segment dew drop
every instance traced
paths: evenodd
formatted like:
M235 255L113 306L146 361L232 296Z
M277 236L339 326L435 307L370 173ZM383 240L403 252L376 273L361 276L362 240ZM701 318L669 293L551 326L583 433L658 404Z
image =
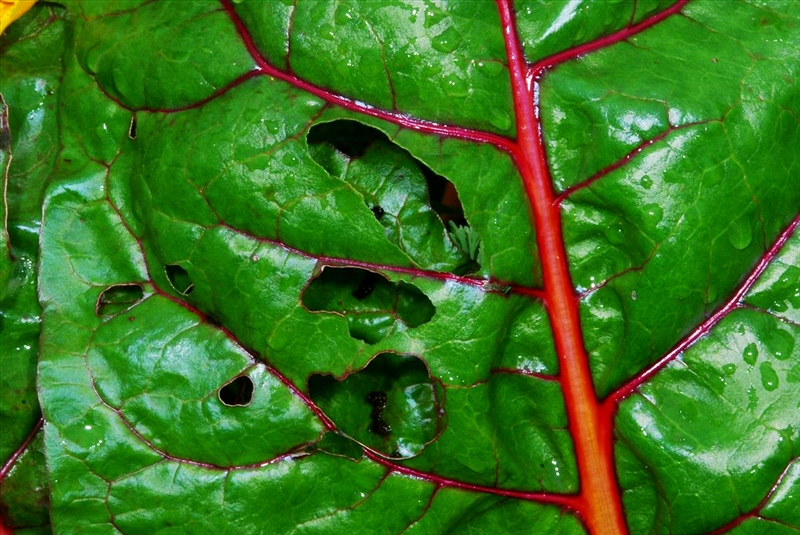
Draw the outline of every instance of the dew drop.
M447 53L453 52L461 43L461 35L455 28L449 27L440 34L433 38L431 44L434 49L440 52Z
M320 35L325 39L329 40L333 40L335 36L335 29L333 25L329 24L325 24L320 27Z
M442 72L442 66L440 62L426 62L423 67L422 74L425 78L432 78Z
M730 363L728 364L723 365L722 369L725 374L729 376L731 376L735 374L736 370L736 365Z
M498 130L503 131L508 130L511 126L511 118L509 114L505 111L500 109L495 108L491 108L489 115L489 120L492 126L496 127Z
M653 183L652 179L647 175L644 175L640 180L640 184L643 188L648 189L652 188Z
M425 28L429 28L439 23L445 17L445 13L441 10L437 8L428 8L425 12L425 19L423 24Z
M349 8L345 4L340 4L335 11L334 18L335 22L339 25L347 24L352 18Z
M742 250L749 246L752 240L752 229L749 221L746 216L738 219L731 224L728 231L728 237L729 241L734 248L738 250Z
M748 390L748 409L752 410L756 408L758 404L758 395L754 386L750 386Z
M787 311L789 307L785 301L781 299L777 299L769 306L769 311L775 313L775 312L779 313Z
M777 389L779 385L779 379L777 374L770 362L762 362L759 368L761 375L762 386L768 391L773 391Z
M792 353L795 345L795 341L791 333L781 329L777 329L771 333L771 335L766 338L765 343L767 347L774 357L779 360L785 360L792 356Z
M298 159L295 155L291 153L288 153L283 156L282 161L285 165L290 166L294 166L298 163Z
M643 216L646 223L647 228L654 231L663 218L663 211L660 205L654 203L652 204L648 204L643 206Z
M444 78L444 92L451 97L465 97L468 93L468 88L466 82L454 74L451 74Z
M752 367L756 363L758 356L758 351L757 347L755 343L752 343L747 345L744 351L743 356L743 360Z
M774 285L774 288L778 290L785 290L791 286L800 279L800 267L790 266L781 275L778 280Z
M494 78L503 73L504 69L503 65L497 61L480 61L477 65L479 72L485 76L490 78Z

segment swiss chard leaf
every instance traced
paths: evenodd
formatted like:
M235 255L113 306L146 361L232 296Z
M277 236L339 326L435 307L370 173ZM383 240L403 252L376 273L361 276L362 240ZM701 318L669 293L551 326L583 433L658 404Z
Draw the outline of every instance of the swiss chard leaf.
M798 530L800 355L800 108L800 10L794 3L632 2L613 6L570 2L274 2L211 0L186 3L77 1L36 9L3 39L3 92L8 108L7 228L3 265L3 337L36 336L37 297L44 310L40 344L7 353L3 338L3 379L31 397L30 358L39 353L38 375L54 530L58 533L518 533L780 533ZM36 405L32 404L3 437L2 495L10 525L34 526L44 511L17 498L42 479ZM58 110L47 104L47 89L58 92Z

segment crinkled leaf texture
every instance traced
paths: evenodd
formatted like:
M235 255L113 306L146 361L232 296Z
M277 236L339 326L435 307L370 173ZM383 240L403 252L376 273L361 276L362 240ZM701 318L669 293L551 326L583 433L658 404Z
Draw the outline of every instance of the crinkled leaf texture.
M54 531L59 534L516 533L610 534L791 533L800 530L800 341L800 55L800 6L793 2L642 1L636 2L320 2L198 1L182 2L67 1L57 124L59 150L43 202L37 283L43 318L38 374Z

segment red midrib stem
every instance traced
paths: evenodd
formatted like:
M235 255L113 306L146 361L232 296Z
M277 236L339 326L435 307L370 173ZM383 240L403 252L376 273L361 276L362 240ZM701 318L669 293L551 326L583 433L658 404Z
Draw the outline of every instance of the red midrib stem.
M592 535L618 535L627 533L620 495L614 471L611 412L602 410L595 394L579 322L578 299L572 286L562 234L560 211L552 186L541 136L535 80L526 80L527 66L516 31L514 16L508 0L498 0L511 78L517 125L517 141L514 156L522 178L533 214L542 267L545 298L559 361L560 375L571 433L575 447L580 481L580 499L583 505L581 515Z

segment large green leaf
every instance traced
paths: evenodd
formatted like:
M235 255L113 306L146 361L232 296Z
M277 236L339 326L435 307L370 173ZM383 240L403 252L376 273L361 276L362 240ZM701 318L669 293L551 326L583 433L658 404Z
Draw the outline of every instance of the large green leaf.
M1 405L19 421L3 432L2 497L9 525L41 525L42 466L36 406L21 414L11 398L32 395L31 355L36 355L53 526L56 533L492 533L791 533L799 530L800 452L800 153L800 8L793 2L328 2L193 1L184 3L93 0L38 7L6 35L1 57L11 145L5 251L20 252L3 258L3 336L35 338L39 328L36 289L43 315L40 343L13 352L3 337L3 388L20 390ZM31 96L40 82L58 97L58 110Z

